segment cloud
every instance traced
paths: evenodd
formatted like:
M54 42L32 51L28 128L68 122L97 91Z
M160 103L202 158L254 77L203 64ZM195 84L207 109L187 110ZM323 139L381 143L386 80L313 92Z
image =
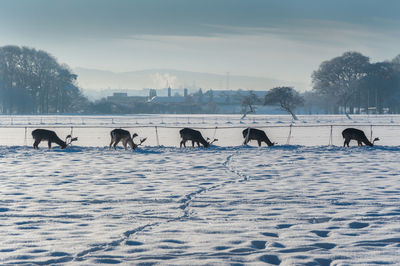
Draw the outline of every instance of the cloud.
M151 76L152 82L152 86L149 87L151 87L159 89L170 87L172 88L175 87L177 81L177 77L169 74L170 73L161 74L157 72L156 74L152 75Z
M237 74L308 82L310 74L323 61L339 55L348 50L359 51L375 60L392 59L398 52L400 21L400 1L396 0L334 0L309 0L305 1L291 0L217 0L188 1L184 0L113 0L71 0L65 1L43 0L2 0L0 11L0 45L13 44L30 46L48 51L64 62L74 67L79 66L125 72L123 71L150 69L179 69L200 72ZM161 72L152 77L149 87L159 87L176 86L178 78Z
M59 36L102 39L116 38L120 39L143 35L213 36L223 34L245 34L252 29L258 29L271 30L292 27L296 28L299 22L303 20L326 21L341 22L356 25L363 25L367 27L376 27L380 29L398 26L398 23L386 23L382 21L399 21L398 11L400 7L400 2L392 0L381 1L367 0L338 0L334 1L326 0L312 0L304 1L292 0L284 1L272 0L268 1L258 0L221 0L217 1L211 0L194 1L180 0L139 0L135 1L123 0L74 0L64 1L42 0L3 0L0 12L0 25L8 25L0 28L0 32L9 28L9 32L17 31L22 36L55 38Z

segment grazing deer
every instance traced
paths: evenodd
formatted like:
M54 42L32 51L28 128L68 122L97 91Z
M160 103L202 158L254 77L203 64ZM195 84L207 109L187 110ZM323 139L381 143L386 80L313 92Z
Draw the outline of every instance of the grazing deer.
M139 144L134 144L133 139L137 136L139 136L135 133L134 133L131 138L129 131L121 129L115 129L110 132L111 138L111 142L109 146L110 150L113 144L114 149L116 149L116 147L122 139L122 143L125 150L127 149L127 145L129 145L133 151L136 148L146 140L146 138L142 139Z
M361 130L353 128L348 128L342 131L342 135L345 140L344 143L344 148L347 144L347 147L349 147L350 140L355 140L358 142L358 146L363 146L362 142L369 146L374 146L374 142L377 141L379 141L379 138L375 138L372 143L368 140L364 132Z
M261 146L261 143L264 142L269 146L274 146L275 143L272 143L269 139L264 131L258 129L252 128L246 128L242 133L245 140L243 144L245 145L251 140L257 140L259 146ZM249 131L250 129L250 133Z
M72 138L70 134L67 136L65 141L61 140L56 134L54 131L43 129L36 129L32 131L32 137L33 137L35 141L33 145L34 150L35 149L39 149L38 148L39 143L43 140L47 140L48 142L48 148L51 149L51 143L55 143L59 145L60 145L61 149L65 149L68 145L77 140L79 138Z
M180 147L182 147L182 144L185 148L186 146L186 141L190 140L191 142L192 140L192 145L194 148L194 144L197 143L198 147L200 147L200 143L206 148L207 148L214 142L218 140L216 139L215 139L211 142L209 142L205 140L200 132L196 130L189 128L182 128L184 129L180 130L180 135L182 139L182 140L180 143ZM208 137L207 140L209 140Z

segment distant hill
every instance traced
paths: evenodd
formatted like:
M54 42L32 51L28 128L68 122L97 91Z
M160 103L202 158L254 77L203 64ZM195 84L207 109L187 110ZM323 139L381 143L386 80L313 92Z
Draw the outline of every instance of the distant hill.
M98 91L105 89L108 91L125 91L140 90L144 88L154 88L158 89L170 86L175 89L179 89L188 88L191 92L200 88L207 90L211 88L215 90L224 90L228 87L227 83L228 75L223 75L166 69L155 69L139 71L125 72L115 72L92 69L80 68L75 68L74 71L78 76L78 85L88 93ZM306 90L307 84L300 83L296 82L284 81L260 77L256 77L229 75L229 89L258 90L266 90L278 86L293 86L299 90Z

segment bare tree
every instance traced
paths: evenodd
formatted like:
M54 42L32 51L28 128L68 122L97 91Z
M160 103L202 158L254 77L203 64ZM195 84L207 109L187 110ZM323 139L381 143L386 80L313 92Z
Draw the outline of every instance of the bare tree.
M243 119L250 113L255 113L256 110L254 105L255 105L261 102L261 101L253 91L249 91L246 95L242 90L238 90L234 96L234 98L237 102L241 104L243 116L240 118Z
M268 91L264 99L264 105L270 105L279 104L281 108L291 114L294 120L298 120L297 116L294 114L293 110L297 107L303 105L304 101L300 94L291 87L277 87Z

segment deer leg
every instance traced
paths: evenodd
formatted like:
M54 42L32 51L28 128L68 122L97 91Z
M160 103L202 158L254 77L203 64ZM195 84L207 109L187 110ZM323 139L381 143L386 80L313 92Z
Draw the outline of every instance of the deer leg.
M48 144L48 148L51 149L51 141L49 139Z
M122 143L125 150L127 150L127 141L125 140L123 140Z
M34 145L33 143L33 148L36 149L38 149L38 146L40 142L40 140L35 140Z
M259 147L261 147L261 143L262 144L261 140L257 140L258 142Z
M180 147L182 147L182 144L186 149L186 144L185 146L186 141L184 140L182 140L180 144Z
M115 150L116 148L116 147L120 141L122 139L117 138L114 143L113 147L114 147Z
M344 147L347 145L348 148L349 146L350 139L345 139L344 143Z
M363 143L360 141L358 141L358 146L363 146Z
M114 144L114 139L112 137L109 147L109 149L111 149L113 142Z

